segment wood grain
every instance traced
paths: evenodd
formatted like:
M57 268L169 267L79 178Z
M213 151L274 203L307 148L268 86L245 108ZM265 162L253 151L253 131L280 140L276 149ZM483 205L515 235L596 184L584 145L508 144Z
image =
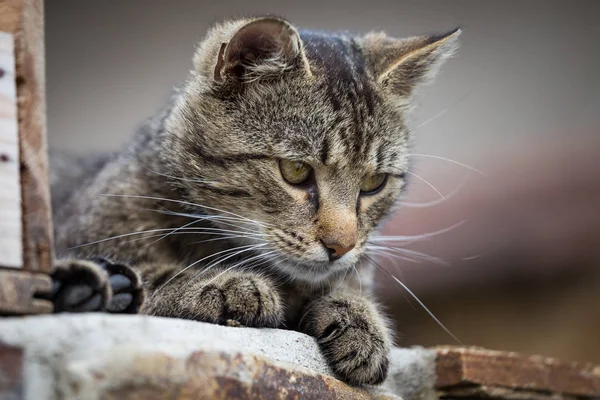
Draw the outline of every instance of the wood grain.
M53 306L50 301L34 298L34 295L51 292L52 282L50 276L22 271L0 270L0 314L7 315L38 314L45 313L49 313L53 311Z
M19 160L18 123L17 116L17 106L15 80L15 66L13 42L13 36L8 33L0 32L0 190L0 267L21 268L23 264L21 218L21 198Z
M529 356L517 353L495 351L476 348L449 348L437 348L438 357L436 362L437 376L437 388L450 393L454 396L459 397L457 392L450 390L454 388L474 387L479 386L487 388L507 388L516 391L527 391L547 393L554 393L578 396L600 397L600 367L589 363L571 363L551 358L539 356Z
M22 208L23 252L23 268L30 271L47 272L51 270L53 258L50 197L48 182L48 166L46 136L45 83L43 0L0 0L0 31L13 33L15 40L15 52L19 134Z

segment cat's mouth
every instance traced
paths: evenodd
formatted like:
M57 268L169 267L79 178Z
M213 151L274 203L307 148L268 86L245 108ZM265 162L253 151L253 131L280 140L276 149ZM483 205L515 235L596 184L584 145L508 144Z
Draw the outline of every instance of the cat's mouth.
M347 249L338 256L324 245L315 245L309 246L305 244L304 248L291 251L289 247L283 247L279 241L270 241L266 243L252 243L258 247L254 249L258 255L250 257L251 262L256 261L277 273L296 280L311 283L316 283L324 281L352 269L359 260L362 253L361 243L357 243L352 249Z
M315 283L324 281L345 271L352 268L356 261L357 256L354 254L349 254L334 260L324 260L320 261L312 260L302 260L291 258L287 258L273 265L275 268L297 280Z

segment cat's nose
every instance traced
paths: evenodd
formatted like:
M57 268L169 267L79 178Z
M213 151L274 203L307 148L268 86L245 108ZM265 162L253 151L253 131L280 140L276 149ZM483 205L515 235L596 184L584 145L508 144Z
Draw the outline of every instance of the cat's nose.
M329 252L329 260L334 261L340 258L344 255L350 251L355 247L355 243L345 246L339 244L333 243L326 243L324 240L323 243Z
M333 207L324 202L319 210L318 219L319 226L317 233L318 237L327 250L329 259L331 261L337 260L349 252L355 247L358 240L358 231L357 218L355 210L348 207Z

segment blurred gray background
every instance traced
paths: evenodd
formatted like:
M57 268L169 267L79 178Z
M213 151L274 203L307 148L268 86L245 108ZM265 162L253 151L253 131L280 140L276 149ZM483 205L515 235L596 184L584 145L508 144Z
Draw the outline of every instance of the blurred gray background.
M459 26L464 28L459 56L446 65L436 83L422 92L421 104L415 116L417 125L450 106L446 114L419 129L419 143L429 151L460 156L463 161L477 163L500 151L524 151L523 147L545 145L552 140L585 140L600 124L600 78L600 54L598 50L600 3L592 1L383 1L377 0L333 2L311 0L299 2L263 1L207 1L163 0L84 1L63 0L47 2L47 53L49 130L53 146L76 149L84 148L115 149L125 142L141 121L155 112L173 85L185 78L196 45L214 22L240 15L273 14L285 16L299 27L364 32L380 30L399 37L446 30Z
M382 264L414 290L464 343L600 362L600 183L598 155L600 148L600 53L598 49L600 1L479 1L295 1L157 1L153 0L95 1L62 0L46 2L48 131L51 148L82 151L115 150L125 144L140 123L159 108L173 85L185 78L195 46L214 22L241 15L274 14L285 16L299 27L362 32L379 29L398 37L448 30L460 25L464 30L459 55L445 65L435 84L422 90L412 124L418 127L415 153L438 156L455 160L485 172L483 177L453 162L429 157L414 157L418 174L447 195L459 188L449 199L428 207L406 206L386 226L387 234L416 234L434 231L466 220L458 229L417 244L412 248L450 261L450 266L440 266L422 259L418 265L382 259ZM401 344L437 344L453 342L419 307L411 308L398 288L385 273L380 276L379 294L397 320ZM421 204L436 200L439 195L423 182L414 184L405 202Z

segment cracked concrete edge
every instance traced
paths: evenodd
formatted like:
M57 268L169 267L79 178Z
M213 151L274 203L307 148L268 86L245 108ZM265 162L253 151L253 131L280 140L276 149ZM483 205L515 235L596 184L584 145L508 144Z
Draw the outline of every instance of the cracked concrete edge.
M389 378L382 386L363 389L353 388L335 379L322 356L314 339L298 332L283 330L243 328L233 328L182 320L140 316L120 316L101 314L79 314L0 319L0 342L25 348L25 394L28 399L96 398L108 396L128 387L148 391L172 395L175 390L185 399L191 388L216 390L221 387L247 394L263 390L274 390L270 382L278 382L292 399L294 393L312 388L320 388L320 394L304 392L301 398L325 398L323 393L334 393L337 398L402 398L406 400L435 400L435 352L420 348L392 350ZM262 375L272 377L262 380Z

